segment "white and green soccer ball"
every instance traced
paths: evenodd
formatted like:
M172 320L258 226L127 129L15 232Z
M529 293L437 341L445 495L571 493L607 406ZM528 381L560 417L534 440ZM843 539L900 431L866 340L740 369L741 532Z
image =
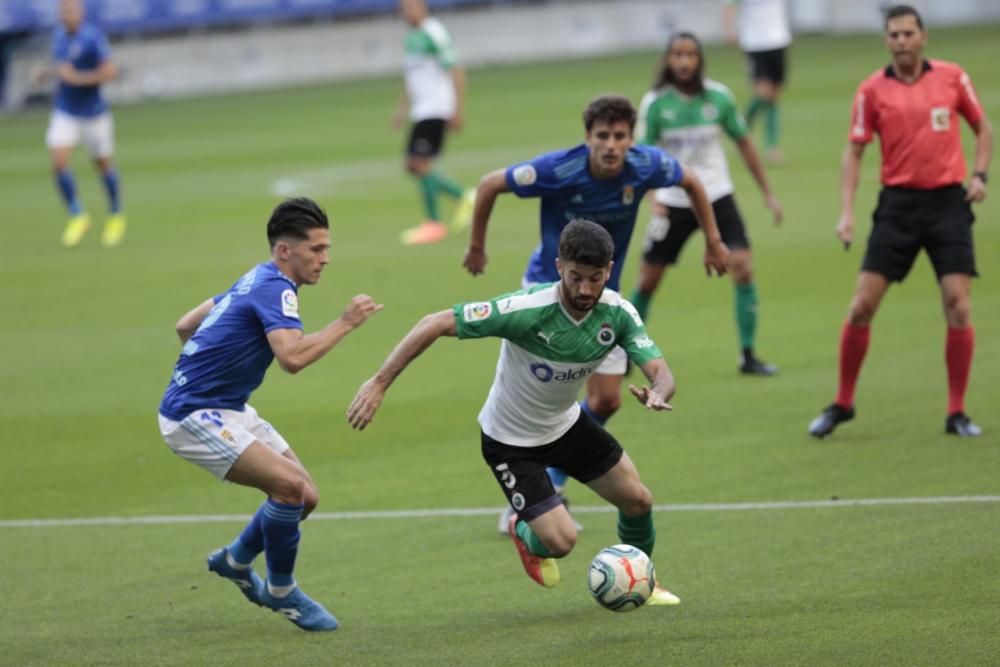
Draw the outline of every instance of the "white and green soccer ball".
M652 593L655 585L655 573L653 563L642 550L630 545L620 544L603 548L592 560L589 571L588 583L591 594L602 607L617 612L631 611L644 605Z

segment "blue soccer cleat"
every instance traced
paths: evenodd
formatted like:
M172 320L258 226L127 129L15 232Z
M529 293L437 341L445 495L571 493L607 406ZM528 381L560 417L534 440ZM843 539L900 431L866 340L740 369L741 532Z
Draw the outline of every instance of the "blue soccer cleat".
M339 627L338 620L321 605L311 599L298 588L296 588L286 596L279 598L272 595L265 586L260 597L260 604L265 607L281 614L302 629L309 631L333 631Z
M223 547L210 554L207 559L208 569L222 577L228 579L238 586L242 594L252 603L261 605L261 597L265 590L264 582L251 567L242 570L234 568L227 562L228 547Z

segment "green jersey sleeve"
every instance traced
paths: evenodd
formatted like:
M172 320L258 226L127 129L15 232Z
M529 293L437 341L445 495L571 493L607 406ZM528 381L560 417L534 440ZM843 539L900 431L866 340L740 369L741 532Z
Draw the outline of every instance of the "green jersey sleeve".
M749 132L748 127L742 114L739 110L732 94L728 89L724 89L720 95L722 101L721 105L720 123L730 137L734 140L739 140Z
M437 58L438 62L443 69L450 69L457 65L457 54L452 39L442 23L435 18L431 17L423 23L422 28L429 38L431 46L431 53Z
M618 323L617 339L618 343L626 352L631 361L637 365L641 365L649 361L663 357L662 353L646 331L644 324L639 314L631 303L622 299Z
M660 129L658 125L659 114L655 103L658 96L656 90L650 90L644 96L641 101L637 115L638 120L635 135L638 141L643 144L650 145L656 145L659 135Z

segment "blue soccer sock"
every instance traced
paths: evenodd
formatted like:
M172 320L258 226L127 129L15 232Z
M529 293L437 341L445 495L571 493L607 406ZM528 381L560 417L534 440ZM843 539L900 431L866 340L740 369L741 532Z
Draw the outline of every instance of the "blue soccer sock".
M71 170L67 167L56 171L56 180L59 191L70 214L74 216L81 214L82 210L76 195L75 179Z
M264 537L262 529L262 519L266 503L258 509L240 535L228 547L229 554L236 563L242 565L249 565L258 554L264 550Z
M568 480L568 476L566 472L558 468L550 467L546 471L556 491L561 494Z
M596 422L603 427L607 423L608 418L597 414L593 411L586 398L580 401L581 409Z
M119 177L116 169L110 169L103 173L102 177L109 203L109 209L111 214L116 214L120 212Z
M268 573L267 578L268 584L274 587L287 587L294 586L293 572L300 538L299 524L304 507L302 504L293 505L280 503L268 498L262 509L261 526Z

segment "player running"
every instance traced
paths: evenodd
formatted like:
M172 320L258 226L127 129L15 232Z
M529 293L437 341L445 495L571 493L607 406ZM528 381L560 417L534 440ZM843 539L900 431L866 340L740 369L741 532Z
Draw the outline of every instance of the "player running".
M329 260L329 233L327 216L312 200L301 198L284 201L275 208L267 226L272 260L254 267L227 290L184 314L175 327L184 346L159 409L159 427L164 440L175 453L223 480L261 490L268 496L237 539L208 556L208 570L234 582L249 601L280 613L305 631L330 631L339 627L336 618L298 589L293 573L300 537L299 524L318 504L318 492L312 478L282 436L247 403L275 357L284 371L295 373L323 357L333 347L383 307L364 294L353 297L340 317L318 332L304 336L297 295L299 286L316 284ZM253 570L253 561L263 550L267 564L267 580L263 582Z
M486 230L497 196L511 191L519 197L537 197L540 201L541 241L531 256L521 286L560 280L555 263L561 231L571 220L587 220L599 224L609 232L614 242L613 264L607 286L616 292L641 201L647 191L678 185L689 195L693 210L704 233L706 248L704 262L707 273L724 274L729 254L719 235L711 205L700 181L693 171L682 168L677 159L656 147L632 145L637 112L628 99L608 94L592 100L583 111L585 142L574 147L550 153L487 174L481 179L476 195L470 243L463 264L473 276L483 272L487 263ZM602 426L621 405L621 386L627 363L625 351L615 347L587 381L587 396L580 407ZM552 471L557 491L562 493L567 477L558 471ZM505 534L512 509L508 506L499 521L498 529Z
M614 271L614 244L608 231L593 222L575 220L561 231L555 263L560 279L480 302L462 304L424 317L393 350L378 372L362 385L348 409L348 422L361 431L372 421L389 387L409 363L443 335L464 339L494 337L503 339L495 379L480 415L482 453L515 513L508 528L527 574L540 585L551 588L560 582L557 560L571 553L578 531L545 469L550 465L560 468L618 508L618 539L651 555L655 541L652 494L640 481L638 472L615 438L583 411L575 400L586 379L598 369L616 345L620 345L652 385L628 389L647 410L668 411L675 388L674 379L659 349L647 334L635 309L615 291L604 289ZM679 599L657 583L648 605L678 605Z
M734 284L735 315L741 350L740 373L764 376L776 374L777 368L760 360L754 350L758 316L758 297L752 271L752 258L747 231L733 196L734 190L722 142L723 132L735 142L742 158L758 185L777 225L781 222L784 211L770 189L766 175L745 123L728 88L704 76L704 54L699 40L691 32L678 32L670 38L663 59L662 68L652 89L643 98L639 112L637 136L642 143L658 145L675 156L699 177L708 194L722 239L730 251L729 268ZM657 189L652 199L652 214L647 230L638 284L629 298L645 321L651 301L668 267L675 265L688 238L699 228L690 199L682 188Z

